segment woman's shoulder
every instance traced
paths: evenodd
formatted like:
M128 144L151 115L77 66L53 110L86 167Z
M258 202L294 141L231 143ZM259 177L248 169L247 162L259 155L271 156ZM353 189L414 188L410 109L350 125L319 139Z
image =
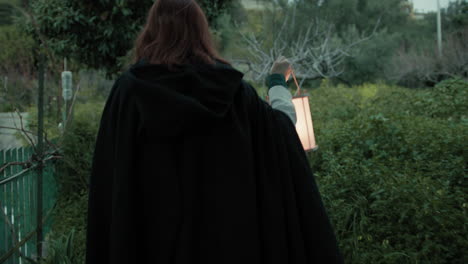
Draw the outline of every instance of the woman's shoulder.
M127 99L133 98L135 93L135 84L135 80L131 78L129 74L128 69L124 71L117 76L116 77L111 89L111 91L109 95L109 99L112 98L121 98L125 97Z
M241 85L242 90L246 96L248 96L254 98L258 98L258 94L255 88L247 81L243 79L242 78Z

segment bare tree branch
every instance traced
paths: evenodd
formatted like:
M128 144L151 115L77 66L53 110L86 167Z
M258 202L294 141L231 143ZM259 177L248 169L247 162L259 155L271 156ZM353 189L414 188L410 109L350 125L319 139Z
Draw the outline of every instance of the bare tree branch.
M247 64L254 80L259 81L264 80L268 74L271 66L278 56L283 55L287 56L293 65L298 79L300 79L300 86L308 79L329 78L341 76L344 72L344 62L346 58L352 56L351 51L360 44L374 37L380 24L380 17L371 33L366 36L362 36L352 42L344 44L339 41L335 36L334 25L317 18L312 21L309 26L292 37L287 35L287 29L291 28L290 21L294 27L295 22L295 11L291 17L286 16L278 32L271 45L266 45L264 41L260 40L253 34L241 34L244 41L247 45L248 51L252 56L253 60L250 64L243 61L235 61L243 64Z
M9 167L12 166L18 165L22 165L22 166L27 168L31 166L32 163L28 161L24 162L9 162L5 164L4 163L2 167L0 167L0 173L1 173Z
M445 42L442 56L438 56L438 51L434 44L433 47L417 50L413 50L407 51L403 50L399 50L393 58L389 68L386 72L387 78L391 79L409 86L415 86L427 83L435 84L444 79L457 77L468 78L468 44L468 28L447 36Z
M15 111L18 116L20 120L20 131L21 131L23 136L26 137L28 141L33 148L35 151L36 149L36 147L34 142L30 136L29 135L24 128L23 119L22 115L21 114L18 109L15 109ZM15 126L16 128L16 122L14 122Z

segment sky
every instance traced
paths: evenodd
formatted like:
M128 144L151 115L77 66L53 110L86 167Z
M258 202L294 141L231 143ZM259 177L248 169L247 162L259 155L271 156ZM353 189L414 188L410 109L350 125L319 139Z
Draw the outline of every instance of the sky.
M436 11L437 7L437 0L412 0L415 10L418 11L425 12ZM447 7L449 2L456 1L454 0L440 0L441 9L442 8Z

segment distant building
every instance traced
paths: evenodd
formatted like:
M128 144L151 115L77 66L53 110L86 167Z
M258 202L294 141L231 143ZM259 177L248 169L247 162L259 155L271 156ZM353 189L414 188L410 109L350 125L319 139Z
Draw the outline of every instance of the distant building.
M425 15L425 13L418 10L414 9L414 5L412 0L406 0L401 4L404 11L413 19L420 20L418 19L423 19Z
M411 0L406 0L402 1L400 5L401 5L402 10L406 13L410 15L413 13L414 9L414 8L413 4Z

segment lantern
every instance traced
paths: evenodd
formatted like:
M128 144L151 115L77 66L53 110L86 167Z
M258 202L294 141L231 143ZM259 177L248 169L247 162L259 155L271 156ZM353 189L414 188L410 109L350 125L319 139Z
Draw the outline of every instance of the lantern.
M310 151L315 150L319 147L316 143L315 138L313 127L312 117L309 102L309 96L301 94L301 90L295 75L293 71L291 71L295 83L297 87L297 91L295 95L292 100L295 107L296 116L297 120L296 125L296 130L299 137L303 146L305 151L309 152Z

